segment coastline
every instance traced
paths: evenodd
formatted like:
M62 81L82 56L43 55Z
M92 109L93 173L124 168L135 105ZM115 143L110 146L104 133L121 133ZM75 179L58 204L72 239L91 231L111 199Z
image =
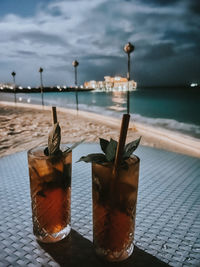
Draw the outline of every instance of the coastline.
M15 103L3 101L0 101L0 119L1 123L0 138L0 157L20 151L25 150L40 144L46 144L49 130L50 130L52 125L51 106L45 106L21 103ZM118 140L121 120L117 118L102 115L85 111L78 111L72 109L57 107L58 117L62 131L62 143L72 143L85 138L85 142L98 142L98 138L101 137L107 139L111 137L116 140ZM192 156L200 158L200 140L189 136L168 130L151 126L136 122L130 121L127 139L127 143L141 136L142 136L141 144L144 145L167 150Z

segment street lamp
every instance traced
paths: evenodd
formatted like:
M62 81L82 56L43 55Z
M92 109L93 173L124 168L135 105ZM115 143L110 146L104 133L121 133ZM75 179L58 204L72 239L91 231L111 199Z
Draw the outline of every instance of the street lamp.
M43 93L43 79L42 75L43 71L43 68L40 67L39 71L40 73L40 84L41 92L42 106L44 106Z
M75 75L75 85L76 89L75 87L76 97L76 108L78 113L78 99L77 84L77 68L79 64L80 63L76 60L72 62L73 67L74 65Z
M127 77L128 83L127 98L127 114L129 114L130 106L129 102L130 102L129 84L130 78L130 53L132 53L133 52L135 48L134 45L132 45L129 41L124 47L124 52L128 54L128 68Z
M14 94L15 104L16 102L16 88L15 79L16 73L13 71L11 74L13 77L14 90Z

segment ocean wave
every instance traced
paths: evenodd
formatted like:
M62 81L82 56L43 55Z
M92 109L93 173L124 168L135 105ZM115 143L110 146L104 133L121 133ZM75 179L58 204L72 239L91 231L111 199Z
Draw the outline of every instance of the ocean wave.
M134 121L144 123L152 126L159 127L167 129L174 131L183 133L194 137L200 138L200 126L192 124L180 122L173 119L159 118L153 118L141 116L140 114L132 114L132 116L134 119Z
M180 132L193 137L200 138L200 126L188 123L182 122L176 121L178 120L163 118L154 118L143 116L139 114L131 114L131 117L132 121L138 122L150 125L156 127L158 127L166 129L173 131ZM83 104L79 104L79 109L105 115L118 118L122 116L122 112L117 112L108 108L97 106L91 106ZM69 108L74 108L74 104L70 104L66 106Z
M156 127L158 127L178 132L184 133L184 134L198 138L200 138L200 125L190 124L191 123L181 122L173 119L163 118L155 118L143 116L139 114L131 114L131 120L133 121L142 123L150 125ZM99 114L103 114L109 116L119 118L122 116L122 110L120 113L120 110L116 111L116 109L110 109L110 107L103 107L99 106L92 104L94 105L81 104L80 102L79 107L79 109ZM45 105L54 105L73 109L77 107L76 106L75 103L72 103L65 101L64 102L62 98L55 98L51 99L45 99ZM29 102L34 103L40 103L40 98L37 98L31 97L31 100L29 97ZM23 95L22 103L23 102L27 102L27 95Z
M131 118L133 121L142 123L150 125L156 127L158 127L174 131L183 133L184 134L198 138L200 138L200 126L188 123L182 122L176 121L178 120L163 118L155 118L143 116L139 114L131 114ZM110 109L110 107L103 107L91 105L81 104L79 104L79 109L105 115L118 118L122 116L122 112L116 112L116 110L114 109ZM67 104L64 106L63 105L62 101L59 103L53 100L52 99L51 104L57 104L55 103L62 105L63 107L72 108L73 110L75 106L73 102L73 104Z

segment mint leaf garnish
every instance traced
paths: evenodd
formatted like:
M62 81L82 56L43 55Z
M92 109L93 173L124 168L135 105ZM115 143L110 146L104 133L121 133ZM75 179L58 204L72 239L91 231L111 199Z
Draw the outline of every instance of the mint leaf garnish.
M77 162L83 161L87 163L89 162L100 163L107 162L106 157L104 154L100 153L93 153L95 154L90 154L86 156L81 157Z
M58 122L53 125L53 129L50 132L48 138L48 148L47 146L44 150L44 154L47 156L51 156L60 154L65 156L80 144L84 141L84 139L78 142L74 143L71 147L67 147L64 151L61 151L60 147L61 137L61 129Z
M111 137L110 141L100 138L100 145L102 150L105 154L100 153L96 153L90 154L86 156L81 157L78 162L83 161L89 163L87 162L92 162L102 164L108 162L114 162L116 155L116 153L118 142L114 140ZM124 148L121 165L124 169L128 168L128 166L125 160L128 159L137 148L140 142L141 138L141 137L136 140L127 144Z
M106 152L105 154L107 161L114 161L116 153L117 147L118 142L114 140L111 138L109 143L106 148Z
M131 142L126 145L125 146L123 156L124 160L125 159L129 158L132 154L137 148L140 142L141 138L141 137Z
M99 138L100 142L100 145L103 152L106 153L106 149L109 144L109 141L105 139L101 138Z
M55 154L59 151L60 151L61 132L61 130L59 124L60 123L56 123L56 125L55 123L52 130L49 134L48 141L48 153L50 156Z
M44 152L45 156L49 156L48 147L45 147Z

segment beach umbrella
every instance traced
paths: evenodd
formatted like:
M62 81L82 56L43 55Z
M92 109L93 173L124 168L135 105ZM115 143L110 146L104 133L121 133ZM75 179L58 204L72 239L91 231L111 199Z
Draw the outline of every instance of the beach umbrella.
M40 75L40 84L41 92L42 106L44 105L43 94L43 79L42 75L43 71L43 68L40 67L39 71Z
M15 104L16 102L16 88L15 79L16 73L13 71L11 74L13 77L14 90L14 94Z
M77 68L79 64L80 63L76 60L75 59L72 63L73 67L74 65L75 77L75 85L76 89L75 87L76 97L76 107L78 113L78 99L77 84Z
M129 87L130 75L130 53L132 53L133 52L135 48L134 45L132 45L129 41L124 47L124 52L127 53L128 57L128 68L127 77L128 83L127 98L127 114L129 114L130 108L130 103L129 105L130 99Z

